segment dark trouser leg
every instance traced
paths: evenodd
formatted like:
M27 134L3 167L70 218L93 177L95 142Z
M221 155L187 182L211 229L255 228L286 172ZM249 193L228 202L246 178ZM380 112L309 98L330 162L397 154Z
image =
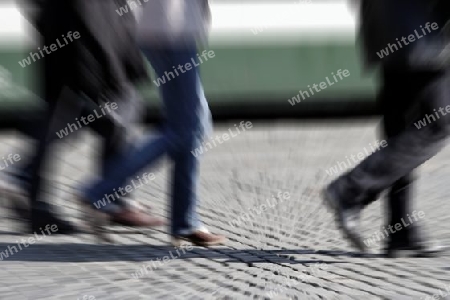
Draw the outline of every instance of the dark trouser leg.
M403 79L408 82L410 78L405 74L400 74L397 72L384 69L382 77L383 84L379 99L380 104L383 117L383 123L384 135L386 139L394 138L405 130L410 122L408 112L411 111L411 99L415 96L410 94L399 86L398 81ZM387 197L387 206L388 224L393 226L398 223L402 224L402 219L407 220L407 214L411 212L414 175L409 173L396 181L389 190ZM413 235L413 227L410 226L398 232L393 236L396 240L403 241L407 241L408 237Z
M101 172L103 175L108 172L107 166L110 159L120 159L126 151L128 151L133 144L131 139L132 133L128 130L132 123L136 123L140 118L142 107L142 101L132 85L125 88L122 97L117 100L119 108L115 111L120 115L125 127L123 129L110 118L106 117L93 121L90 125L97 133L103 137L101 164ZM45 131L48 130L48 120L63 117L67 114L67 109L63 109L59 108L59 112L50 104L45 116L35 122L29 132L30 138L39 141L44 135L48 145L58 140L57 135L51 132L48 136ZM28 190L31 188L31 181L32 173L34 168L39 168L40 154L34 154L36 155L11 172L11 176L15 178L16 182ZM81 97L78 99L74 98L69 100L68 108L73 108L75 112L73 114L74 118L70 121L67 117L68 122L74 122L76 117L77 112L83 110L82 115L87 116L93 113L93 109L97 107L94 104L86 105L88 100ZM74 132L63 138L70 139L78 134ZM125 205L125 203L118 198L117 205ZM60 122L60 128L53 128L54 131L62 129L64 124ZM64 105L64 100L60 100L59 104L54 103L53 106L58 105ZM56 118L53 114L57 114Z
M381 79L382 85L378 97L378 104L383 117L382 122L382 131L381 136L387 140L397 136L407 129L410 122L408 119L408 111L411 109L413 96L408 90L404 90L404 84L410 80L408 73L391 70L384 68L382 70ZM397 198L402 199L408 199L407 194L409 194L410 185L413 177L411 173L399 179L390 189L388 197L389 201L390 211L395 213L391 217L391 221L397 218L401 206L406 206L392 201ZM363 202L364 206L368 205L377 199L379 193L375 191L368 191L367 196ZM399 208L394 207L399 205Z
M22 186L25 190L29 190L31 186L31 174L35 166L39 159L36 153L34 155L15 168L8 173L12 176L14 181L18 184ZM46 125L48 128L48 119L52 118L53 112L50 112L51 109L55 109L50 106L46 109L48 110L43 114L42 118L35 121L29 125L30 129L27 132L28 137L32 139L37 143L42 137L46 135ZM58 140L58 136L55 134L50 134L47 138L47 143L50 144ZM68 136L64 138L67 139L74 138L78 132L73 132ZM72 122L76 120L74 119ZM62 127L58 129L62 129Z
M418 129L417 120L422 120L426 113L431 114L433 110L450 104L450 95L449 86L446 81L449 80L442 73L432 72L412 72L399 74L395 82L398 90L404 93L398 93L398 97L408 97L411 104L407 119L416 120L416 123L408 121L408 127L403 131L387 140L388 146L379 150L367 158L350 172L337 180L341 197L351 204L357 204L363 202L370 192L378 194L394 185L397 181L406 176L416 168L436 154L441 149L448 134L448 124L450 119L442 117L430 122Z
M40 208L47 207L46 203L41 201L40 197L40 191L42 190L45 183L41 176L41 173L48 162L52 161L48 159L49 153L49 147L52 142L56 140L55 136L57 132L67 126L67 123L72 123L75 118L79 116L83 108L83 104L77 95L68 89L64 88L65 89L54 89L49 96L49 106L46 119L41 136L37 142L35 155L32 157L32 161L30 169L30 198L31 206Z

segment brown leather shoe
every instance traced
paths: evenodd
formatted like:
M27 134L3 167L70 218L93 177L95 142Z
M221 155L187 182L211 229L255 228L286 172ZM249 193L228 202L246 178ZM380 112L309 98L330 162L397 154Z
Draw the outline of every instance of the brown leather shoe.
M126 208L117 213L111 215L111 222L113 225L117 225L133 227L156 227L165 225L168 223L164 219L154 216L149 215L143 211L131 208Z
M195 245L199 246L206 247L223 244L228 240L222 235L217 235L207 232L198 230L193 233L188 235L178 236L172 236L172 245L176 247L180 247L184 245L183 241L188 241Z

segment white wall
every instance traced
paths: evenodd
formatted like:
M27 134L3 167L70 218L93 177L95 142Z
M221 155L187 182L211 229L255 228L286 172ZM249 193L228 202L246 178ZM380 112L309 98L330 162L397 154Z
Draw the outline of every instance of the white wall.
M305 40L322 40L326 39L345 40L353 40L355 33L355 16L348 6L347 0L339 0L333 3L318 3L299 0L299 3L290 4L286 3L280 4L266 4L212 3L211 7L213 16L211 39L216 42L268 42L281 39L288 42L293 36ZM0 45L31 43L33 32L28 23L24 20L13 1L3 0L0 6Z

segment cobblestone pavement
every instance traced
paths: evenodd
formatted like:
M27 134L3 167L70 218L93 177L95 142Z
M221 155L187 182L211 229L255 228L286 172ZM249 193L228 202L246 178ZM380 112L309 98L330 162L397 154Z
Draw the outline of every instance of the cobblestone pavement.
M253 128L239 134L208 151L203 158L199 193L201 197L199 210L203 221L210 231L226 235L229 239L226 246L209 249L197 247L178 250L170 246L166 229L137 231L118 227L110 228L116 245L100 244L89 234L73 236L48 236L0 261L0 299L195 299L421 299L435 295L435 299L443 299L450 290L450 254L439 258L387 259L377 255L383 242L377 241L371 248L373 255L361 257L341 237L318 195L320 188L334 176L328 176L326 170L370 147L376 139L377 120L326 121L254 123ZM81 223L80 212L71 200L76 187L93 175L96 144L92 137L87 133L76 139L65 138L52 158L59 168L50 173L53 188L47 191L47 198L59 204L64 215ZM416 193L416 210L425 213L416 222L422 222L431 237L450 243L450 203L447 198L450 191L450 149L447 149L421 167ZM169 208L167 186L170 164L166 161L150 171L155 173L155 179L134 192L135 198L151 207L157 215L166 216ZM11 213L2 208L0 226L0 252L16 245L18 240L29 236L19 235L20 223L7 218ZM382 201L377 201L364 211L363 232L369 238L383 227ZM23 160L29 145L13 133L2 133L0 153L21 153ZM234 122L217 124L215 135L235 130ZM146 271L132 277L145 265Z

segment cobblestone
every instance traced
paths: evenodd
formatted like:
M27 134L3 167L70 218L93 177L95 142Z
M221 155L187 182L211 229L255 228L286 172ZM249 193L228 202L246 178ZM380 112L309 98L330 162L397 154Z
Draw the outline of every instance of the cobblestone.
M376 140L376 120L354 120L351 126L343 122L292 122L254 123L253 129L211 150L203 157L199 194L201 199L199 211L203 221L210 231L226 235L229 239L227 245L211 249L196 248L134 280L131 275L144 265L175 252L166 229L136 231L125 228L110 228L116 245L98 245L92 236L85 234L74 236L49 236L0 262L0 299L82 299L83 295L94 296L96 300L127 299L384 299L422 299L437 293L450 283L450 255L437 258L387 259L378 256L382 242L374 244L371 257L360 257L341 237L334 224L332 216L322 207L318 192L331 178L325 171ZM447 199L450 191L450 148L445 150L418 170L420 174L415 195L416 209L426 212L423 222L431 236L450 243L450 203ZM54 189L48 193L49 202L58 204L65 216L81 223L81 213L72 201L76 187L93 177L96 146L91 135L86 132L88 144L67 143L63 140L52 158L59 166L50 175ZM156 215L167 216L169 211L167 182L169 165L166 161L152 171L156 179L133 193L138 201L151 206ZM5 207L0 213L0 252L17 243L20 226L8 217L9 213ZM384 225L383 201L378 201L365 210L362 226L364 236L370 236ZM22 153L22 149L27 149L27 143L12 133L4 133L0 136L2 153ZM258 208L279 191L289 192L290 198L258 213L253 208ZM217 125L216 133L226 132L234 123ZM243 213L253 212L254 217L240 219ZM314 269L316 262L325 265L323 270ZM0 201L7 203L3 196Z

